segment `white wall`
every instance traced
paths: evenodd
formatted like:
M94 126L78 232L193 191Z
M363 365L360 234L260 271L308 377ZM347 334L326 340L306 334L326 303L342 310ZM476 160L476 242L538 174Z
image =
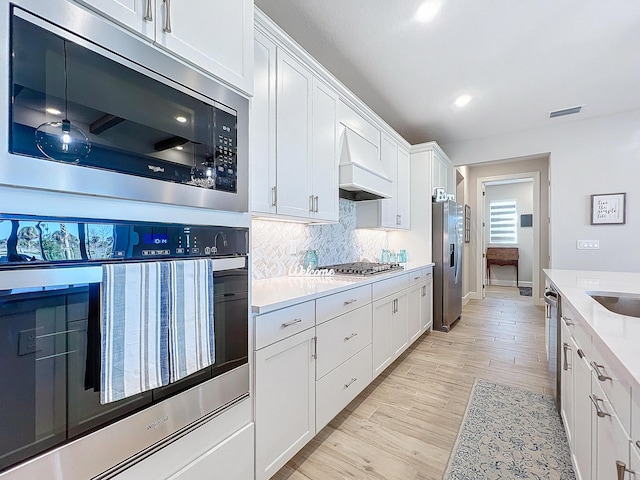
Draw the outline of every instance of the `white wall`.
M520 227L520 215L533 213L533 181L494 185L487 185L485 189L486 194L485 215L487 226L489 226L489 209L491 201L510 200L515 200L517 211L517 244L511 245L490 244L490 228L485 228L485 246L490 247L517 247L519 255L519 273L518 277L520 286L531 286L533 281L533 250L534 246L533 237L533 227ZM516 286L515 268L511 266L501 266L493 265L491 269L491 285Z
M497 160L549 153L550 171L551 267L556 268L615 271L640 271L640 256L637 252L637 240L640 236L640 209L638 209L640 169L640 109L627 112L579 121L562 121L557 124L550 120L550 127L443 145L454 165L466 165ZM625 225L590 225L590 194L627 192L627 220ZM600 249L595 251L576 250L577 239L600 240Z

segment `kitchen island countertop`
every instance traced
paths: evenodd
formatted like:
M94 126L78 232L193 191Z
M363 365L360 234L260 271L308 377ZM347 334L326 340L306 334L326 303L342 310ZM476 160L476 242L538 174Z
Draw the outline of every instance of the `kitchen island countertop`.
M633 389L640 388L640 318L613 313L594 300L589 294L617 294L635 296L640 296L640 273L546 269L545 273L564 299L568 300L585 321L585 325L592 335L594 345L601 349L604 348L607 355L615 364L618 375L624 375Z
M331 294L369 284L424 268L433 267L434 263L409 262L403 265L405 269L386 273L366 276L348 275L318 276L285 276L256 280L252 281L252 313L261 314Z

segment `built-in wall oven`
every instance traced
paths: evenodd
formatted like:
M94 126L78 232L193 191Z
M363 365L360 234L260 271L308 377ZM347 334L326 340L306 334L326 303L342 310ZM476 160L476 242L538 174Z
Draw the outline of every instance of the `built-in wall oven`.
M0 81L0 101L6 98L7 112L0 121L0 138L7 147L0 161L0 184L198 207L237 212L248 212L248 99L133 34L68 0L16 0L3 3L0 12L0 59L8 75Z
M0 479L46 478L67 479L108 478L214 417L217 413L249 396L248 339L248 231L244 228L115 221L92 219L51 218L1 214L0 219L0 433ZM118 361L106 358L105 310L106 282L112 281L106 272L108 266L133 266L184 265L201 261L210 262L211 272L202 277L211 282L211 340L214 350L210 364L180 379L108 402L104 402L105 370L122 368ZM114 305L122 307L137 288L144 297L159 287L145 276L145 280L112 292ZM134 353L149 347L137 337L143 334L114 331L117 349L134 343ZM140 301L140 315L147 313L151 302ZM169 339L159 334L156 344L163 348ZM141 329L149 326L141 321Z

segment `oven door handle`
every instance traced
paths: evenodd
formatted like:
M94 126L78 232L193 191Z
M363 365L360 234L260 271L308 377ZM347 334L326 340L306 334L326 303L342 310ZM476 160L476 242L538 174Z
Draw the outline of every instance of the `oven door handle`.
M12 290L14 294L19 289L40 289L65 285L76 285L102 282L102 266L98 265L90 266L66 267L54 268L50 267L6 270L0 271L0 290ZM225 258L213 258L213 272L246 268L247 256L238 256Z

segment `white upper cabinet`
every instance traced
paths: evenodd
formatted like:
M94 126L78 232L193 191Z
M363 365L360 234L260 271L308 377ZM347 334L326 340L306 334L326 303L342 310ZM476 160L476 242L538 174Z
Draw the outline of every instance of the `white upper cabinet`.
M253 93L253 0L92 0L78 0L124 26L148 38L186 61L249 94Z
M277 126L276 131L277 161L276 166L277 210L278 214L300 217L309 217L313 209L310 179L310 161L312 152L311 123L313 76L309 70L282 49L278 49L276 113Z
M337 92L323 82L314 77L313 86L312 113L312 154L311 177L312 210L311 215L315 220L338 221L339 204L337 150L337 143L336 112L338 100Z
M398 224L397 209L398 202L397 197L398 177L397 173L398 159L398 147L397 142L383 134L381 144L381 158L384 171L388 177L392 182L392 198L380 201L381 215L381 226L394 228Z
M250 146L252 163L251 174L252 211L262 213L276 213L276 74L277 64L276 55L277 49L275 43L260 32L256 30L254 41L254 96L252 101Z
M338 176L338 149L336 119L338 95L335 90L312 73L306 65L257 28L254 41L255 55L254 81L255 91L252 106L251 126L252 186L252 213L281 216L310 221L338 221L339 211Z

